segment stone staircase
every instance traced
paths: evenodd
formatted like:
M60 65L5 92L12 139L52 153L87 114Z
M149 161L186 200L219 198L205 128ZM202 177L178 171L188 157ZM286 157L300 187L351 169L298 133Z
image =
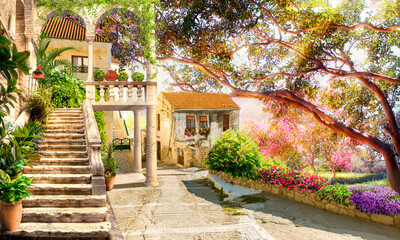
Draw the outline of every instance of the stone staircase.
M22 222L18 231L6 233L6 237L17 239L21 238L76 239L106 239L111 228L111 224L106 221L106 195L91 195L91 174L88 155L86 147L84 124L82 109L55 109L45 127L44 138L40 153L41 159L37 161L30 161L33 167L24 167L24 176L33 177L32 185L29 189L31 196L23 201L23 213Z

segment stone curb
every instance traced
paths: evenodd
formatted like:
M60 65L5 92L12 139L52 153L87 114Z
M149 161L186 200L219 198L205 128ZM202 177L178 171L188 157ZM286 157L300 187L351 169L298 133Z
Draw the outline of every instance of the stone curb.
M316 194L311 192L310 190L306 190L304 193L297 189L289 190L284 188L280 185L274 185L261 183L250 179L237 177L235 178L224 172L219 172L210 170L208 178L209 179L214 182L216 188L221 190L221 185L215 182L210 175L215 176L226 182L233 184L257 190L286 198L328 211L333 212L338 214L361 219L399 228L400 228L400 215L391 215L391 216L379 214L369 214L357 211L354 208L354 206L347 207L334 203L330 203L326 200L322 201L317 201ZM224 193L229 195L230 194L224 191Z

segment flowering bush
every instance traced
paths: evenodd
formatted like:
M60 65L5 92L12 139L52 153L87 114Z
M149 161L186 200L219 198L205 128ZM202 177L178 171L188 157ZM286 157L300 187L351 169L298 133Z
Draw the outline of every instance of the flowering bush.
M118 80L121 81L127 81L129 77L128 73L124 71L120 71L122 72L119 72Z
M33 71L33 73L38 74L42 74L43 73L42 68L43 70L43 66L39 65L38 65L36 69L36 70Z
M210 128L208 127L203 127L199 129L199 134L207 137L210 133Z
M118 75L118 73L116 71L112 70L108 70L108 71L105 75L105 79L108 81L115 81L117 79Z
M359 185L348 188L351 192L352 201L355 206L356 210L366 213L377 214L391 215L396 214L400 214L400 195L396 192L386 186L363 185Z
M257 168L259 168L261 164L261 156L257 145L245 132L237 131L227 130L215 139L215 143L206 157L204 164L211 170L222 171L236 177L236 176L254 179L257 174Z
M104 71L99 68L94 68L93 72L93 76L94 80L99 81L103 81L105 76L105 75Z
M278 168L276 166L265 170L260 170L257 177L258 180L264 182L262 183L267 183L275 185L282 185L282 188L286 188L290 190L295 188L300 189L303 193L307 189L312 190L310 191L315 192L325 186L326 179L318 176L307 173L300 173L296 171L292 168Z
M184 135L187 136L192 137L190 136L194 136L196 135L196 131L195 127L187 127L185 130L185 131Z

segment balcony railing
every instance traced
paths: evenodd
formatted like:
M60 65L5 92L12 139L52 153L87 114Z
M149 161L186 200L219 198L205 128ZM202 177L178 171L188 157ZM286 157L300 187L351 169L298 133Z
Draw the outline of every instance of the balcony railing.
M106 107L111 108L114 104L114 106L119 104L120 108L113 108L113 110L124 110L123 106L127 107L135 105L139 108L153 103L146 101L147 97L148 91L155 90L157 83L148 81L141 82L127 81L104 81L98 82L94 81L92 82L87 82L85 83L87 91L91 88L96 88L91 90L93 91L97 89L99 94L93 99L92 96L92 103L96 109L94 110L99 110L101 108L99 106L105 106L101 109L106 110ZM95 107L96 104L98 107ZM88 92L87 93L88 98Z
M78 73L88 73L88 67L86 66L73 66L73 72Z

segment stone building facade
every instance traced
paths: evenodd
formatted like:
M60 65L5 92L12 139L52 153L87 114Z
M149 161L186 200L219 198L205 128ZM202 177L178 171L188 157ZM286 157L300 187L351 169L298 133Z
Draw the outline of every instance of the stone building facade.
M163 162L169 164L178 164L186 167L193 166L202 166L203 159L213 144L213 139L227 129L239 130L239 122L240 108L227 94L215 93L177 92L161 92L158 97L157 114L157 158ZM207 138L199 134L199 130L202 125L210 128L210 134ZM185 128L194 126L197 134L193 136L189 136L185 135Z

